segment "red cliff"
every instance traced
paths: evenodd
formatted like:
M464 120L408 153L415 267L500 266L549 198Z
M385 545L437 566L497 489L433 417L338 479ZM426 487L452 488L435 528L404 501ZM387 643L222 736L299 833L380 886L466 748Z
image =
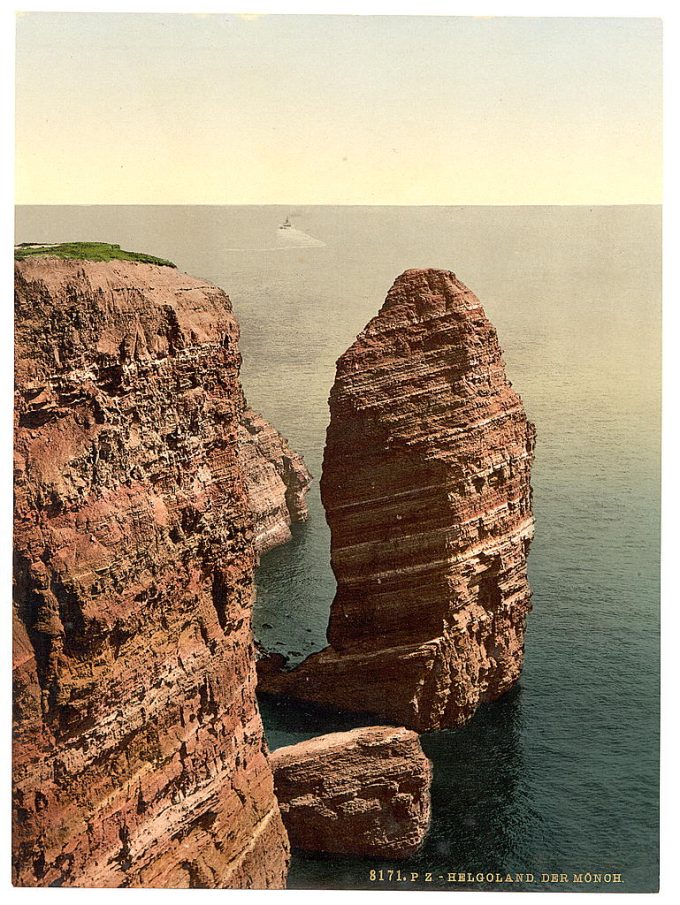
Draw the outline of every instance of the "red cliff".
M516 684L522 668L526 616L531 607L526 562L534 524L531 506L530 476L535 432L506 376L496 333L476 296L448 271L410 269L395 281L381 310L339 360L330 399L330 416L320 488L331 532L331 560L338 584L327 631L329 646L290 671L282 671L274 658L260 662L260 687L266 691L347 710L364 712L420 731L459 726L472 716L480 702L495 699Z
M246 489L254 520L254 544L256 553L261 554L291 539L290 523L306 521L308 514L306 494L312 478L301 456L291 449L286 439L269 423L261 416L247 408L242 414L238 435L240 461L246 480Z
M239 381L238 329L227 296L219 289L167 267L117 261L102 263L35 258L16 265L14 784L13 873L17 885L208 887L283 887L287 873L288 845L276 799L256 699L251 614L253 587L253 525L237 449L244 404Z

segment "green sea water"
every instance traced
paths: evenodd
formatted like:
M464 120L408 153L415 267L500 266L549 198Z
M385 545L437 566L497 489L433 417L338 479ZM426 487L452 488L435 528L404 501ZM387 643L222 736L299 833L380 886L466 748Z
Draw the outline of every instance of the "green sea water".
M496 704L482 707L465 729L426 734L421 741L434 766L432 828L422 854L403 864L294 855L289 880L292 888L461 889L646 892L658 887L658 857L660 410L660 209L655 207L47 207L18 208L16 242L105 241L174 261L179 268L217 283L228 291L241 325L242 377L248 400L281 430L319 478L335 361L379 308L394 278L408 267L450 268L479 296L498 331L510 377L538 430L533 479L536 534L529 561L534 603L527 634L525 667L519 687ZM295 529L293 542L264 556L257 578L256 635L268 646L298 660L322 646L335 583L329 565L329 536L315 482L310 493L310 521ZM262 712L271 748L360 723L361 719L263 700ZM473 879L478 874L534 873L534 882L505 883ZM289 215L298 234L282 244L277 227ZM541 874L567 874L567 883L541 883ZM622 883L593 882L592 877L621 874ZM448 882L451 872L474 875L472 882ZM573 881L574 874L591 877L591 884Z

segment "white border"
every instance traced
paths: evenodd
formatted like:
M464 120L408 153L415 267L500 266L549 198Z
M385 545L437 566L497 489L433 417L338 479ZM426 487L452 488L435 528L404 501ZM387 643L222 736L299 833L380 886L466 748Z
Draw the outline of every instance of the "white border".
M665 692L662 698L662 898L668 898L680 888L674 822L678 804L677 733L673 713L677 693L676 671L678 627L675 565L679 544L678 519L680 474L677 428L679 388L678 274L677 163L680 158L677 123L678 90L680 82L677 2L610 2L577 0L550 2L435 2L405 3L370 0L347 2L280 2L243 0L234 5L205 0L197 4L147 1L114 3L56 2L45 1L22 8L39 11L307 13L414 15L537 16L541 17L660 16L664 21L665 146L664 239L664 402L662 560L662 681ZM0 579L5 605L3 641L8 647L1 661L2 740L0 744L0 856L3 860L0 889L12 901L82 900L95 895L98 903L119 897L158 901L187 895L184 890L61 890L13 889L10 885L10 753L11 624L10 620L11 544L11 447L12 363L9 350L12 327L11 305L13 225L13 121L14 11L4 8L0 15L0 110L3 120L2 210L0 217L1 254L4 302L0 307L0 334L8 344L0 358L2 474L0 480ZM348 898L356 901L367 895L370 905L377 905L396 895L399 902L405 894L386 891L196 891L190 893L205 897L227 895L229 902L251 904L281 896L310 903L321 895L338 903ZM482 894L484 903L507 893L456 892L457 903ZM432 892L409 892L408 903L432 905ZM540 904L555 893L514 893ZM600 897L602 893L556 893L581 901ZM624 902L644 897L632 894Z

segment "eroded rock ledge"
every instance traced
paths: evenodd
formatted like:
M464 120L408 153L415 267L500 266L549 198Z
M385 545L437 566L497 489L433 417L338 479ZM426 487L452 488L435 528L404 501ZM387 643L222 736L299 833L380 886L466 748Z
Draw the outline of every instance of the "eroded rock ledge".
M246 480L246 487L251 510L253 514L255 531L253 540L256 552L260 555L291 539L290 523L306 521L308 514L306 495L312 478L301 456L292 450L287 441L274 427L261 416L247 408L242 414L238 434L239 454Z
M281 668L280 658L263 659L258 665L260 690L346 710L363 712L421 731L458 726L470 718L479 704L502 695L516 683L522 669L525 626L531 598L525 565L534 527L530 483L535 431L505 373L496 333L476 296L449 271L409 270L396 279L381 310L339 360L330 399L330 414L320 490L331 530L331 559L338 586L328 625L329 646L290 671Z
M239 380L238 327L222 290L167 267L117 261L106 263L30 258L16 266L14 713L13 876L17 885L284 887L289 847L275 796L255 694L254 652L251 633L253 525L237 450L244 405Z
M421 847L429 827L431 767L421 748L417 734L404 728L370 727L320 736L304 742L278 749L270 755L270 763L274 772L275 790L292 847L304 850L382 858L408 858Z

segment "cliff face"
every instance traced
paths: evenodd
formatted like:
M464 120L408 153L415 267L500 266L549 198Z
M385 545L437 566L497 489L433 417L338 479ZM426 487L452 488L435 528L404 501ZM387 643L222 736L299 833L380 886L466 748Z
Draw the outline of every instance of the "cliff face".
M517 681L522 667L525 624L531 601L525 562L533 532L530 481L535 432L506 376L496 335L476 296L449 272L412 269L396 280L381 310L337 363L337 374L330 398L330 417L320 490L331 530L331 561L338 584L327 631L330 646L289 672L281 672L274 660L260 663L262 690L377 716L421 731L460 725L471 717L479 703L502 695Z
M242 415L238 433L239 455L246 482L246 486L250 507L254 517L254 544L256 553L261 554L291 539L290 526L292 522L302 522L308 518L306 494L312 479L301 456L293 451L284 437L262 417L247 408Z
M372 727L321 736L273 752L269 759L274 772L276 793L292 846L306 850L381 858L406 858L413 855L422 844L429 827L431 767L423 752L417 734L403 728Z
M252 522L236 447L244 403L239 382L238 328L224 292L168 267L120 262L100 263L33 258L17 264L16 273L14 776L13 879L18 885L276 887L285 885L289 848L276 801L255 695L254 653L250 627L253 565Z

